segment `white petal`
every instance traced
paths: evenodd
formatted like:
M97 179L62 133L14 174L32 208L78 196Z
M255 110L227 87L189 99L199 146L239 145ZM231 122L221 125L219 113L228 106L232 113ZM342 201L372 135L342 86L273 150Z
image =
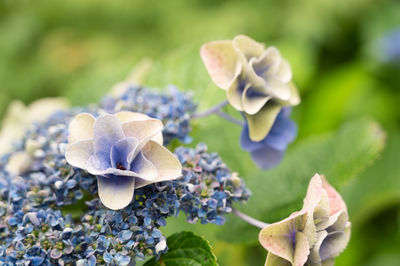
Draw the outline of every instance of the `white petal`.
M292 77L292 72L291 67L287 60L283 59L282 59L281 63L275 75L275 77L284 83L287 83L291 81Z
M93 147L93 140L84 140L82 141L75 142L73 143L68 145L66 149L65 157L68 163L74 166L82 169L86 169L88 160L92 156L94 152Z
M97 178L98 184L98 192L101 202L108 208L114 210L118 210L128 206L132 199L134 195L135 183L135 178L131 177L125 177L117 176L110 178L98 176Z
M95 121L95 119L91 114L87 113L81 113L76 116L73 119L70 123L69 128L68 137L68 141L69 143L73 143L79 141L93 139L93 129Z
M142 151L144 156L155 165L158 171L159 176L157 182L176 179L182 175L182 166L181 164L174 154L172 154L169 150L164 147L153 141L149 141L143 148Z
M122 125L122 126L125 136L130 137L134 137L138 139L140 144L141 144L140 147L145 144L148 140L155 138L157 139L157 142L162 141L162 134L160 138L160 135L162 131L163 125L161 121L156 119L146 119L148 120L136 121L127 122L123 124Z

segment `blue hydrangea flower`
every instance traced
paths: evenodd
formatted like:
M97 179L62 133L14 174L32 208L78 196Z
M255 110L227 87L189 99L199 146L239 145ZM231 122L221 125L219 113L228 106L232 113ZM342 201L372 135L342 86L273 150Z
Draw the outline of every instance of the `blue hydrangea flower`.
M286 149L289 143L293 142L297 135L297 126L289 117L291 110L290 106L281 109L268 135L262 140L258 142L252 141L249 136L249 131L247 123L244 126L241 134L240 143L242 148L250 153L253 160L257 166L265 170L277 166L282 159Z
M135 188L139 188L149 184L178 178L182 173L182 166L176 157L163 146L162 131L162 122L139 113L129 112L119 112L114 115L108 114L100 116L96 120L90 113L81 113L72 120L69 127L68 145L65 154L67 162L76 167L87 170L91 174L97 176L99 197L104 205L109 208L115 210L124 208L130 203L133 197Z

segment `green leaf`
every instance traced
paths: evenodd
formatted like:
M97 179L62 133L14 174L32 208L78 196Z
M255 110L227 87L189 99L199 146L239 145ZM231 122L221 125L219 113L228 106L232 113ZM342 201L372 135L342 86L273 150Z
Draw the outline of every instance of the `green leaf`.
M350 122L342 126L337 132L315 137L311 137L297 144L292 150L288 152L280 166L272 170L264 172L256 171L248 177L246 183L253 194L248 203L242 208L245 213L262 221L272 223L287 217L291 213L300 209L310 180L315 173L324 174L330 183L336 187L341 187L362 170L380 153L384 146L385 135L379 125L371 120L364 119L357 121ZM257 241L259 229L253 227L231 215L229 221L220 232L220 236L229 241L252 242Z
M153 258L146 262L144 265L149 266L154 265L177 266L183 265L196 266L200 266L204 265L207 266L218 265L215 256L212 252L209 243L203 237L196 235L192 232L181 232L173 235L167 238L168 253L161 256L157 261Z

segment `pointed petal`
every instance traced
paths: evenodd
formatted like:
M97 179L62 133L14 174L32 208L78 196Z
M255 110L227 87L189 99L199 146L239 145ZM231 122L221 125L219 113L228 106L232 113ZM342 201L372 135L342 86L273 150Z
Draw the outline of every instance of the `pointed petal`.
M132 162L130 167L132 171L136 172L139 176L142 179L148 181L152 183L157 182L158 178L158 171L156 166L146 158L144 156L142 152L139 152L136 157ZM138 187L138 185L135 186Z
M330 212L331 210L330 215L331 215L340 211L343 210L347 211L347 208L345 203L341 196L327 181L324 177L321 177L322 185L324 189L327 193L329 198Z
M260 168L264 170L266 170L274 167L278 165L281 161L283 157L284 153L284 151L280 150L276 150L268 146L265 146L257 150L251 152L251 156L255 164Z
M250 115L253 115L260 111L260 110L267 102L267 101L271 99L271 96L268 96L263 89L264 88L258 88L254 86L247 86L244 91L242 95L242 100L243 108L246 113Z
M259 234L259 240L262 246L270 252L284 259L289 261L293 264L295 260L302 261L304 251L307 244L306 238L302 236L298 236L297 233L302 231L305 225L307 217L307 212L304 211L293 214L288 218L279 222L270 225L261 230ZM297 245L300 245L300 253L296 254ZM299 239L299 243L295 242Z
M274 101L268 101L260 111L254 115L245 114L247 121L248 121L250 138L253 141L260 141L266 137L271 129L274 123L276 118L280 111L282 106Z
M246 59L246 61L248 61L253 57L257 57L261 56L265 48L264 45L244 35L237 35L233 40L233 44L234 48L242 54Z
M321 210L321 208L326 210L328 212L327 215L329 215L329 200L328 195L324 189L322 183L321 175L315 174L312 178L309 184L306 197L305 196L303 208L308 210L314 213L314 209L318 206Z
M140 148L149 140L160 135L163 127L162 121L155 119L147 119L149 120L137 121L133 121L122 124L122 126L124 133L127 137L134 137L138 140L140 145L139 146Z
M111 151L111 146L119 140L125 137L124 133L121 126L121 123L118 118L112 115L107 114L99 117L95 122L94 127L94 149L95 153L104 153L109 155Z
M130 167L131 162L139 151L137 150L139 143L139 142L136 138L132 137L129 137L118 140L112 147L110 156L111 164L112 169L113 168L123 168L126 170L131 170Z
M202 59L211 78L216 85L226 91L233 81L238 77L242 70L243 64L236 51L232 45L232 41L216 41L204 44L201 48L200 53Z
M243 111L244 109L243 110L242 96L245 89L250 86L250 84L246 84L243 82L239 80L234 80L234 81L229 87L227 90L227 98L229 102L235 109L239 111Z
M93 139L93 129L95 121L95 119L91 114L87 113L81 113L74 117L72 121L71 121L69 125L68 136L68 142L71 143L84 140Z
M267 256L266 263L265 261L265 266L291 266L292 264L288 261L278 256L273 254L274 253L269 252Z
M176 179L182 175L182 166L181 164L174 154L172 154L169 150L164 147L153 141L149 141L143 148L142 151L144 156L155 165L158 171L159 176L157 182Z
M129 177L123 177L117 176L110 178L98 176L97 178L98 184L98 191L101 202L108 208L114 210L118 210L123 208L129 205L132 200L134 194L135 184L135 178Z
M84 141L79 141L72 144L68 144L65 155L67 162L73 166L83 169L86 169L88 160L92 156L94 152L93 145L93 140L82 140Z

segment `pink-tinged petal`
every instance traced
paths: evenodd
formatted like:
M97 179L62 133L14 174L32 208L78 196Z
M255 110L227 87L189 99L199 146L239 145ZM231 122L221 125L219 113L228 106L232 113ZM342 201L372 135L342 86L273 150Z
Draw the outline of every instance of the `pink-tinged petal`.
M75 167L81 168L82 169L86 169L88 160L92 156L94 152L93 145L93 140L85 140L76 142L73 143L68 145L66 149L65 157L68 163Z
M87 113L81 113L74 117L72 121L70 123L68 133L68 142L71 143L77 142L79 141L93 139L93 129L95 121L95 119L91 114Z
M243 111L244 110L242 100L242 96L245 89L251 86L250 84L246 84L240 80L238 79L232 82L227 91L227 98L232 107L239 111Z
M276 223L272 224L261 230L259 236L259 240L263 247L268 250L268 252L272 253L292 263L298 263L302 261L303 255L304 245L308 246L307 238L297 233L301 232L304 228L307 220L307 212L302 211L291 215L291 217ZM299 244L300 246L300 253L296 253L296 249ZM301 243L297 243L298 239Z
M108 154L108 158L111 151L111 147L119 140L125 137L124 133L122 129L120 120L113 115L106 114L101 116L95 120L93 134L94 132L94 150L95 154L100 153Z
M132 137L128 137L122 139L118 141L112 146L110 155L111 167L123 170L131 170L130 165L132 161L139 151L137 148L138 148L139 142L136 138Z
M279 80L284 83L287 83L291 81L292 77L292 72L291 67L287 60L283 59L282 60L280 65L278 68L276 74L275 72L275 77Z
M239 52L245 57L246 61L248 61L253 57L260 57L263 52L265 48L264 45L244 35L238 35L233 39L233 43L232 43L235 49Z
M242 95L242 100L244 112L245 112L250 115L253 115L260 111L263 106L267 103L267 101L271 99L271 96L268 96L265 92L265 91L262 87L248 86L247 86L244 91Z
M136 157L132 162L130 167L133 172L137 173L140 178L144 180L148 181L152 183L157 182L159 174L158 171L157 167L150 161L146 158L144 156L142 152L139 152ZM136 184L136 187L140 187L140 184Z
M123 208L129 205L132 200L134 194L135 184L135 178L131 177L125 177L117 176L110 178L99 176L97 177L98 185L98 192L101 202L108 208L114 210L118 210Z
M164 147L153 141L149 141L142 149L143 154L148 160L154 164L158 171L158 175L157 182L168 180L172 180L182 176L182 166L180 162L175 155L170 152L169 150Z
M266 263L265 261L265 266L291 266L292 264L288 261L278 256L274 255L274 254L269 252L267 256Z
M332 215L342 210L348 211L346 205L344 201L340 195L327 181L324 177L321 177L323 187L327 193L329 198L330 210L330 215Z
M202 59L211 78L216 85L222 89L227 90L233 81L238 77L242 70L243 64L242 59L238 55L232 44L232 41L215 41L204 44L201 48L200 53Z
M268 101L260 111L254 115L250 115L245 113L246 118L248 122L250 139L255 142L263 140L269 133L282 107L281 105L273 101Z
M133 121L122 124L122 126L124 133L127 137L134 137L139 140L139 145L140 149L149 139L156 138L160 141L159 136L160 135L162 131L163 125L161 121L156 119L146 119L148 120L138 121Z

